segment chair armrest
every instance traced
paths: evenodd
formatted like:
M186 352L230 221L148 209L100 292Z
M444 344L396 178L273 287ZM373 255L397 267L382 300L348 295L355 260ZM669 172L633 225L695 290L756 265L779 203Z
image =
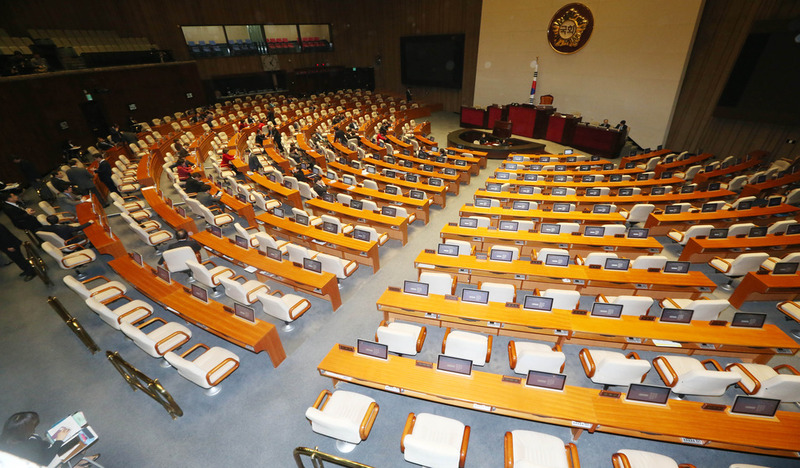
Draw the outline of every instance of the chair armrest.
M470 426L465 426L460 453L459 468L463 468L464 466L467 453L468 446L470 433L471 429Z
M503 468L513 468L514 463L513 442L513 437L511 432L506 432L504 436L504 461Z
M516 365L518 357L516 351L515 342L514 340L510 340L507 346L508 350L509 364L511 369L514 369Z
M565 449L569 465L570 468L580 468L580 462L576 445L573 443L569 443L565 445Z
M254 226L246 227L243 229L246 231L252 230L259 231L259 229L258 225Z
M134 324L138 323L145 318L151 315L152 313L151 311L143 306L138 306L118 316L117 321L120 325L122 323L124 318L132 314L137 311L142 309L147 311L147 314L139 320L135 322L131 322L129 323Z
M214 267L219 266L215 264L217 263L212 262L214 261L210 259L200 263L202 264L200 265L205 265L203 266L210 264L214 266Z
M181 357L185 359L186 357L194 351L199 348L203 348L207 351L209 348L208 346L202 343L199 343L194 346L181 355Z
M300 301L290 307L288 311L289 316L294 320L301 316L306 311L311 308L310 307L310 306L301 310L297 315L294 315L294 313L295 309L300 308L304 301Z
M165 354L170 350L166 350L162 351L160 348L160 345L168 343L172 339L177 336L182 336L186 338L182 343L188 342L192 337L183 331L178 330L174 332L160 340L155 344L155 349L157 353L161 355ZM173 347L173 349L179 347L180 343L179 345Z
M106 277L102 275L98 275L91 278L81 281L82 284L86 284L98 279L102 279L106 281L106 282L110 282L110 280Z
M535 296L541 296L541 291L537 288L535 288L534 291L533 290ZM535 254L531 257L535 257L536 256Z
M639 355L634 350L627 355L626 356L627 359L637 359L637 360L641 359Z
M574 263L577 265L584 265L584 259L580 255L576 254L574 259Z
M332 394L332 392L326 389L323 389L318 396L313 406L313 408L317 409L322 411L327 403L328 399Z
M723 273L728 273L726 272L730 271L731 266L731 262L726 259L716 256L712 258L713 259L709 262L709 266L713 260L718 260L722 262L727 265L727 267L724 271L722 270L718 270Z
M243 280L247 281L247 278L242 275L237 275L229 279L232 279L230 280L237 281L237 283L239 279L243 279Z
M594 376L596 372L596 366L591 355L589 350L586 348L584 348L579 351L579 358L582 366L586 375L590 378Z
M284 293L280 290L275 290L275 291L270 293L270 295L280 297L284 296Z
M213 282L217 281L217 277L218 277L229 272L232 276L236 273L231 269L227 268L211 276L212 282Z
M487 348L486 359L485 359L487 363L489 362L491 357L492 351L493 336L489 334L487 341Z
M451 328L447 327L442 342L442 343L441 351L443 355L445 352L447 338L451 331Z
M662 304L663 304L667 302L670 304L670 307L675 308L680 308L678 304L671 298L665 298L664 300L663 298ZM662 305L662 309L664 306Z
M414 413L409 413L404 428L401 438L401 452L404 453L404 440L405 436L412 433L414 426L416 417Z
M416 348L418 354L421 350L425 341L427 333L427 328L423 326L421 329L417 339Z
M379 406L376 402L372 402L369 407L365 415L359 428L359 435L362 440L366 440L371 430L376 419L377 415L379 411Z
M691 464L679 464L678 467L681 468L696 468L695 465Z
M671 229L669 233L669 234L676 233L680 236L680 239L677 241L680 242L683 240L684 236L684 232L676 229ZM670 235L669 237L671 237Z
M713 359L708 359L700 362L705 366L710 363L717 371L723 371L722 367L717 361L712 358Z
M795 375L800 375L800 370L799 372L796 368L789 364L783 364L777 366L773 368L775 371L780 373L781 368L782 369L786 369L791 373Z
M110 290L115 290L119 292L119 293L123 293L124 291L118 287L112 285L91 293L90 297L94 297L95 296L103 293ZM110 299L102 303L105 303L110 302Z
M620 453L616 453L612 455L612 460L613 468L632 468L627 458L624 454Z
M239 367L239 362L232 358L227 358L212 369L206 374L206 380L209 385L213 387L223 380ZM235 365L214 381L212 382L210 379L211 374L212 374L221 368L229 362L233 362Z
M268 286L264 284L259 284L261 285L257 286L249 291L246 292L246 296L249 302L250 300L251 302L251 295L255 294L263 289L265 289L268 294L269 292L269 288Z
M154 323L159 322L163 324L167 324L165 320L159 317L155 317L145 322L138 325L137 324L137 328L141 330L142 329Z
M669 374L670 375L665 375L662 371L660 366L656 365L653 366L661 378L668 387L673 387L677 384L678 380L678 376L670 364L668 360L661 356L658 356L652 360L655 365L658 362L663 364Z
M739 363L733 363L728 365L726 369L730 372L732 368L736 368L752 381L753 385L753 389L749 390L740 382L738 386L744 391L748 394L754 394L761 390L761 382L744 366Z
M595 302L599 302L608 303L608 299L601 293L602 294L598 294L595 299Z

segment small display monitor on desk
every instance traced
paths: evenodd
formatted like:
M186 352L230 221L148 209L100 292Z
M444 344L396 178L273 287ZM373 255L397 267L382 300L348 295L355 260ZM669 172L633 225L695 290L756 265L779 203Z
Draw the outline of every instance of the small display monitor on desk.
M731 406L730 413L735 414L770 418L774 417L782 400L776 399L761 398L742 395L737 395L733 405Z
M354 199L350 201L349 206L351 208L357 210L362 210L363 208L363 203L362 201Z
M556 213L566 213L570 212L571 206L569 203L558 202L553 204L553 212Z
M365 340L359 339L357 341L356 353L360 355L385 360L388 358L388 347L387 345Z
M719 206L715 203L704 203L701 208L701 212L705 213L716 212L718 207Z
M491 206L491 199L485 198L476 198L475 202L475 206L477 207L484 208L490 208Z
M162 280L168 284L171 284L171 280L170 273L167 269L161 266L157 266L157 276Z
M629 228L627 237L632 239L635 238L647 238L649 234L649 229L647 228Z
M196 284L191 284L191 295L204 303L208 303L208 293L206 289Z
M716 191L720 190L721 186L721 183L717 182L716 182L709 184L709 185L707 189L709 191Z
M137 252L131 252L131 256L134 262L135 262L140 266L144 266L143 258L141 254Z
M768 231L768 227L766 226L757 226L751 228L748 234L748 238L764 237L766 236Z
M309 226L309 217L305 215L300 214L296 214L294 219L296 223L297 223L303 226Z
M557 224L547 223L540 224L539 232L543 234L554 234L556 235L560 233L561 226Z
M660 322L676 323L681 324L690 324L694 311L690 309L668 308L664 308L660 318Z
M708 238L711 239L718 239L727 238L728 236L728 232L729 232L728 228L716 228L710 230Z
M567 176L565 175L555 175L553 179L554 182L557 183L562 183L567 182Z
M504 166L506 169L511 170L516 170L518 167L519 166L515 163L505 163Z
M397 215L397 211L395 207L385 206L384 205L381 209L381 214L384 216L392 217L396 217Z
M585 193L585 195L591 197L600 196L602 191L598 188L588 188Z
M520 194L530 195L534 194L534 187L530 186L523 186L519 187L518 192Z
M209 225L207 229L211 234L219 238L223 237L222 236L222 231L220 227L212 225Z
M321 273L322 269L321 262L312 259L304 258L303 261L303 268L310 271L317 273Z
M235 239L235 244L239 247L244 249L248 249L249 248L249 244L248 239L238 235L236 235L234 241Z
M478 220L474 218L469 218L463 217L459 219L459 226L465 228L477 228L478 226Z
M599 226L586 226L584 230L584 236L593 237L603 237L605 234L605 227Z
M667 214L680 214L682 209L682 205L669 205L665 207L664 213Z
M504 172L499 172L497 173L496 174L496 178L502 180L510 180L510 173Z
M553 299L548 297L530 295L524 297L523 304L523 309L538 311L548 312L552 311Z
M668 401L671 392L671 388L648 385L632 383L629 387L625 400L626 401L659 405L666 405Z
M530 209L530 202L526 201L519 200L515 200L512 204L512 209L515 210L524 210L526 211Z
M338 225L334 223L326 221L322 222L322 227L323 231L333 234L338 234Z
M766 319L766 314L736 312L731 321L731 327L752 328L762 328Z
M443 243L439 243L437 247L437 254L441 255L454 256L459 256L459 246L457 245Z
M407 294L412 294L422 296L428 296L429 292L429 286L427 283L404 280L403 292Z
M440 187L444 184L443 183L442 179L438 178L431 178L428 180L428 184L432 186L439 187Z
M737 210L748 210L752 208L753 204L753 202L749 200L745 201L741 201L737 206Z
M526 386L558 391L563 391L567 375L530 370L525 383Z
M548 156L542 156L539 158L539 162L546 163L550 162L550 159L552 159ZM541 167L540 168L541 170Z
M499 193L502 189L502 185L497 183L488 183L486 186L486 190L489 192Z
M186 213L184 208L179 206L177 206L173 208L175 209L175 210L178 215L185 218L186 217Z
M536 174L524 174L523 179L525 181L537 181L538 179L538 175Z
M567 194L567 189L564 187L556 187L552 189L551 194L551 195L556 196L566 196Z
M346 184L351 185L356 185L356 180L354 177L347 175L346 175L342 177L342 181Z
M490 253L490 260L496 261L511 262L513 259L513 252L509 250L506 250L498 248L493 248Z
M520 224L516 221L505 220L501 220L499 223L498 229L501 231L517 232Z
M388 186L385 189L385 193L392 195L396 195L398 194L397 187L391 186L392 187Z
M461 296L461 300L464 302L480 304L484 305L488 304L489 300L489 292L477 289L463 289Z
M612 318L618 318L621 316L623 309L623 305L621 304L595 302L592 306L591 312L591 316L599 317Z
M800 234L800 223L796 223L788 226L786 231L786 235L789 235Z
M472 368L472 360L464 359L443 355L439 355L437 362L437 370L440 371L462 375L467 376L471 376Z
M628 271L630 263L630 259L622 258L606 258L604 265L604 269L608 270L621 271Z
M650 195L664 195L666 192L666 188L664 187L655 187L651 189Z
M271 259L274 260L278 261L282 261L282 254L280 250L275 248L270 247L266 247L266 256Z
M772 273L774 275L793 275L797 273L798 267L798 262L780 262L775 264Z
M250 323L255 323L255 312L253 308L238 303L234 303L234 316L239 318Z
M688 273L690 266L690 262L678 261L666 261L663 271L667 273L685 274Z
M280 207L277 207L272 210L272 214L277 217L282 218L286 217L285 216L284 209Z
M353 238L357 240L360 240L365 242L369 242L370 240L370 232L362 229L357 228L353 230Z
M622 180L622 175L620 174L611 174L609 177L609 181L612 182L621 182Z
M574 150L572 149L565 149L563 154L566 155L572 155L574 152Z
M546 254L545 265L552 266L567 267L569 264L569 259L570 259L569 255L557 254Z
M554 170L557 171L562 172L560 171L565 171L567 170L567 166L566 165L558 164L559 165L555 165Z
M607 214L611 212L611 205L605 204L598 204L593 206L593 213L598 214Z

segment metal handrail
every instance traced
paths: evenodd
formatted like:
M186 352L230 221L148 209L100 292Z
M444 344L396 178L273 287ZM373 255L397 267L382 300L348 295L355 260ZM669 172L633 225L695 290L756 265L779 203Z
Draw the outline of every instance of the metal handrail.
M100 350L98 346L85 329L81 325L76 318L73 317L60 302L56 297L50 296L48 299L48 303L62 319L70 329L83 343L91 352L93 354Z
M357 462L349 460L323 452L319 451L316 447L313 449L306 447L298 447L293 450L293 455L298 468L306 468L300 456L304 455L307 456L311 459L313 468L324 468L323 462L329 462L341 467L350 468L372 468L374 467Z

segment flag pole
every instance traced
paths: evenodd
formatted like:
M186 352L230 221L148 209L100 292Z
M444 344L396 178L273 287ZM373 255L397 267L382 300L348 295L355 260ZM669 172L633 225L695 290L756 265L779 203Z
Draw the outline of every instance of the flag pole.
M536 91L536 87L538 75L538 63L539 57L537 56L534 63L534 70L530 93L529 104L533 105Z

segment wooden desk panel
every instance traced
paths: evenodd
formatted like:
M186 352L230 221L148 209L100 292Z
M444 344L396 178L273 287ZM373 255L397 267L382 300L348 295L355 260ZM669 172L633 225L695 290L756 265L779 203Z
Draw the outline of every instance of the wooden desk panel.
M422 220L423 224L429 223L431 199L414 199L400 194L394 195L360 186L352 186L341 182L323 178L324 183L328 186L331 191L350 195L357 199L365 199L375 201L378 206L401 206L405 207L407 211L412 212L416 215L417 219Z
M184 217L180 215L163 200L158 194L157 190L152 187L142 187L141 192L143 197L151 209L165 222L174 230L183 229L190 234L199 232L193 219L189 217Z
M679 342L682 346L668 349L670 353L722 356L753 362L766 363L780 350L788 350L792 355L800 349L800 345L773 324L760 329L751 329L726 326L711 326L709 322L695 321L690 325L645 321L633 316L623 316L618 319L577 315L567 310L555 310L549 313L522 309L518 304L514 308L493 301L486 305L465 303L458 298L434 294L425 297L402 293L397 287L385 291L376 303L385 320L403 320L428 324L440 327L449 327L489 334L555 342L559 344L574 344L664 353L664 348L655 344L653 340L667 340ZM715 345L711 350L702 346Z
M459 216L482 216L490 218L492 226L497 227L500 220L528 220L536 222L548 222L552 223L561 222L576 222L582 225L624 224L627 220L618 212L603 214L597 214L589 212L578 211L568 212L568 213L548 211L538 209L524 210L516 210L508 208L498 207L489 207L491 208L477 207L470 203L466 203L459 211Z
M149 266L141 267L127 256L112 260L109 264L116 272L143 294L173 313L205 330L254 353L264 351L268 353L274 367L278 366L286 357L277 331L274 325L257 319L255 323L250 323L236 317L220 303L212 300L205 304L195 298L180 283L167 284L156 276L155 271Z
M102 254L108 254L115 258L127 257L127 252L124 245L118 237L104 227L108 225L108 221L102 207L96 197L92 197L92 201L82 203L76 206L76 214L79 223L84 224L90 221L94 221L95 223L82 230L95 249Z
M634 156L626 156L622 157L620 161L620 165L624 166L627 162L636 162L649 160L650 158L658 156L664 156L670 154L672 151L668 149L659 150Z
M764 153L763 155L755 156L748 160L741 163L730 166L724 169L719 169L709 172L701 172L695 175L692 182L698 184L702 184L711 180L736 175L761 164L762 160L768 153L764 152L754 152L750 154L759 153Z
M689 261L693 263L706 263L716 256L723 258L734 258L744 252L766 252L773 256L784 256L789 253L800 251L800 234L793 235L769 235L764 237L750 238L745 237L741 238L734 237L721 239L695 238L690 238L680 253L679 261Z
M701 446L797 458L800 447L796 435L800 427L800 413L779 411L776 418L757 418L732 415L725 411L717 412L702 410L700 402L670 400L666 407L628 403L623 400L600 397L598 389L568 386L561 393L524 386L524 377L515 382L503 382L503 376L474 370L471 376L454 375L418 365L418 360L390 355L386 361L362 356L335 345L317 367L321 376L331 378L334 384L342 381L444 404L529 420L571 427L574 440L579 437L586 425L590 433L597 431L692 445L698 440L704 442Z
M800 211L800 207L784 204L772 207L757 207L746 210L720 210L708 213L696 212L685 212L677 214L650 213L644 227L650 229L650 234L656 236L665 236L673 229L684 231L693 225L700 224L711 224L718 228L723 228L740 222L751 222L758 225L767 225L785 218L785 216L780 216Z
M380 169L388 169L397 172L401 172L413 174L425 178L438 178L443 180L446 184L448 192L458 196L460 189L461 177L458 173L454 175L448 175L441 172L429 171L425 171L418 167L407 168L398 164L391 164L387 162L369 157L365 157L362 161L362 164L371 164L381 173ZM466 173L461 173L465 175Z
M358 182L367 179L375 180L379 187L383 188L387 185L395 185L402 188L419 190L425 192L429 198L431 198L433 204L437 204L443 208L446 206L446 184L440 187L433 186L425 184L409 182L399 178L392 178L377 174L364 174L360 171L348 166L345 166L337 162L331 162L328 166L342 174L348 174L354 176Z
M337 257L347 259L372 268L375 273L380 269L379 252L379 247L376 241L366 242L349 237L341 233L333 234L312 226L303 226L287 218L280 218L270 213L262 213L257 218L258 222L269 232L276 236L317 251L333 255Z
M757 195L762 192L800 181L800 170L799 170L793 174L789 174L779 178L761 183L755 184L747 184L742 188L741 197Z
M295 190L289 189L278 183L270 181L267 176L257 173L248 173L247 177L267 191L270 196L281 200L294 207L302 209L302 200L299 191Z
M668 297L697 299L702 293L712 292L717 286L700 271L691 271L686 274L673 274L643 270L610 271L572 264L566 267L548 266L521 260L507 262L480 260L473 256L463 256L453 257L421 252L415 260L415 266L419 272L424 270L448 273L463 283L476 284L482 281L507 283L515 285L518 289L531 290L535 288L553 288L575 290L587 295L603 294L612 295L622 294L647 296L657 299L663 299Z
M657 178L664 172L671 172L680 169L699 164L708 159L714 156L710 153L701 153L703 154L696 155L686 159L677 159L674 161L667 163L658 163L654 169L655 174Z
M755 272L749 272L742 280L731 295L729 301L734 308L739 308L746 301L775 301L794 300L800 296L800 274L787 275L758 274Z
M514 200L538 201L540 208L550 207L557 202L575 203L577 207L590 207L596 204L614 204L619 208L630 208L637 204L644 203L652 204L658 207L663 207L669 204L685 202L696 202L724 198L736 195L735 193L727 190L709 191L698 191L687 194L679 194L622 196L618 195L591 197L577 195L569 196L558 196L539 194L521 194L514 192L490 192L484 189L477 189L474 198L494 198L500 200L501 205L510 208ZM609 186L603 184L598 183L598 186Z
M388 234L389 238L401 241L404 246L408 240L408 218L400 217L392 217L366 210L357 210L341 204L328 202L321 199L312 199L305 202L306 209L310 209L314 215L328 214L339 217L341 221L357 224L365 224L374 228L379 232Z
M219 201L247 221L248 226L255 226L256 222L254 209L252 203L245 203L224 191L222 191ZM211 186L210 194L213 195L222 190L210 180L205 179L203 182Z
M218 238L206 230L191 236L207 250L231 262L244 267L252 266L257 269L256 274L257 278L263 282L270 280L282 283L296 290L300 290L331 302L334 311L341 306L341 299L336 276L330 273L325 272L318 274L310 272L285 260L278 262L261 254L255 249L243 249L237 246L227 238Z

